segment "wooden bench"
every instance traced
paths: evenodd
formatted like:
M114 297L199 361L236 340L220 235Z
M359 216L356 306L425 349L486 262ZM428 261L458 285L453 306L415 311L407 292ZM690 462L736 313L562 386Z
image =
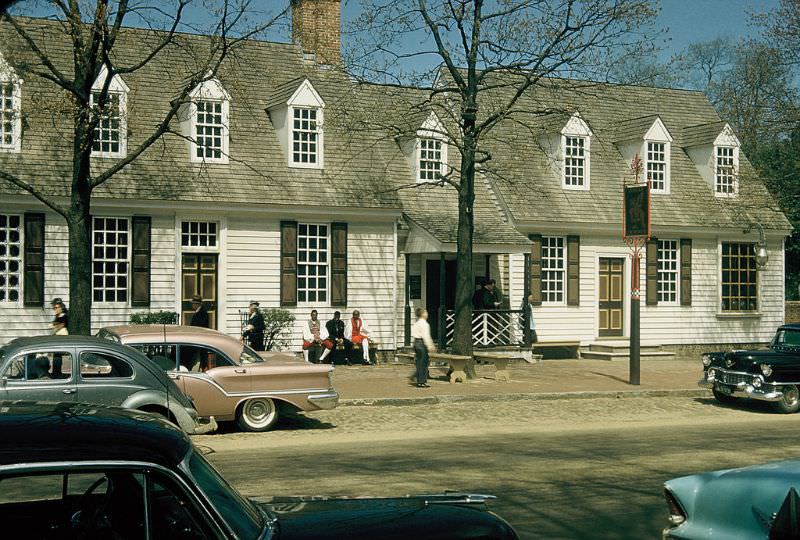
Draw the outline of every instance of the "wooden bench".
M490 362L494 364L495 368L495 381L500 382L510 382L511 378L507 368L509 361L522 357L520 354L512 352L474 352L474 357L477 362Z
M563 340L561 341L539 341L531 345L531 350L542 349L570 349L574 348L576 352L576 358L581 359L580 350L580 340Z

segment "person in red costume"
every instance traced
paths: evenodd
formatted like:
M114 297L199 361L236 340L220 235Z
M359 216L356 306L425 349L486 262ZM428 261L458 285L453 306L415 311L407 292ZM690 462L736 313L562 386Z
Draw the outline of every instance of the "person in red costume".
M371 364L369 357L369 331L358 310L354 310L351 319L347 321L345 332L345 338L350 341L356 346L361 346L363 353L363 362L366 366Z

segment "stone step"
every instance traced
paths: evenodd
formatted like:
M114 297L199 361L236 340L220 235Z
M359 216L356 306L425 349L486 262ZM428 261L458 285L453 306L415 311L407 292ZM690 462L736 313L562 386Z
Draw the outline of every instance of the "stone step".
M629 351L620 351L616 352L602 351L596 351L590 350L581 352L581 358L591 360L629 360ZM651 351L642 349L640 352L640 359L645 360L674 360L676 356L675 353L667 351Z
M630 347L628 342L595 342L589 345L589 351L600 352L623 352L627 354ZM643 344L639 346L641 351L645 351L658 352L662 350L661 345L653 344Z

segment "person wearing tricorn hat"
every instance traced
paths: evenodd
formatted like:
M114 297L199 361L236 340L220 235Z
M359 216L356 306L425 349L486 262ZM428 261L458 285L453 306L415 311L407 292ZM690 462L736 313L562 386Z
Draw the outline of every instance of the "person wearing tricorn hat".
M243 339L247 339L248 343L253 350L260 351L265 350L264 340L265 324L264 318L259 309L259 302L254 300L250 302L248 310L249 314L248 323L243 329L242 335Z
M190 326L194 326L208 328L209 326L209 317L208 312L203 304L201 295L196 294L192 296L192 308L194 311L190 320Z
M51 327L54 335L68 335L68 313L65 305L61 298L55 298L51 301L51 305L54 312L54 318L51 324Z

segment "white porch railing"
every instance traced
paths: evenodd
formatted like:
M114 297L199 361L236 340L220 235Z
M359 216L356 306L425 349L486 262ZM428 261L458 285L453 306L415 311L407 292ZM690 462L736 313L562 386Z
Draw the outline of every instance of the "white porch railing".
M473 346L481 347L504 346L515 346L523 344L525 339L522 318L523 312L519 310L474 310L472 321L472 336ZM449 310L446 315L445 336L445 343L448 345L452 343L455 323L455 311Z

